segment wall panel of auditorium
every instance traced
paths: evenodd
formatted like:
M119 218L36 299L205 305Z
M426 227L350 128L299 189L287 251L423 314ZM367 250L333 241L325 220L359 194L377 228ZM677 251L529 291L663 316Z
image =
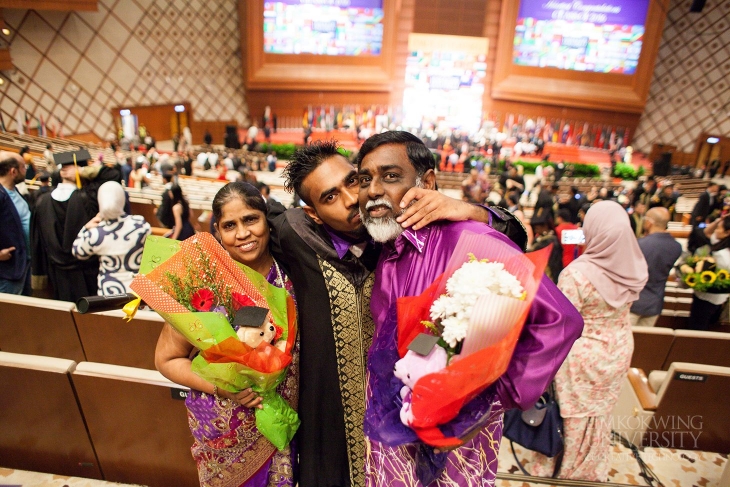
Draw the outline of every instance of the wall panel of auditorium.
M688 13L690 2L683 0L671 0L647 102L634 139L634 147L649 153L653 142L677 146L679 151L693 152L698 136L703 132L720 136L730 136L730 47L730 0L707 2L702 13Z
M32 117L31 128L36 126L36 119L42 117L51 129L62 122L64 135L91 132L103 138L115 129L110 108L121 106L152 105L187 102L192 106L194 120L201 121L236 120L242 123L248 119L241 70L237 0L99 0L97 12L60 12L5 9L3 15L11 34L10 51L16 71L2 73L10 81L0 86L0 108L7 130L15 130L16 115L22 110Z

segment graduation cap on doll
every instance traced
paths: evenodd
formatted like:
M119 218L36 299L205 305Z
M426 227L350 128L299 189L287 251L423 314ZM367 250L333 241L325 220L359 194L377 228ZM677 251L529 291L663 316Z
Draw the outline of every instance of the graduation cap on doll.
M236 327L249 327L256 328L261 327L264 323L269 312L268 308L264 308L255 306L244 306L237 310L234 317L233 326Z
M408 350L412 351L422 356L428 356L432 350L437 344L440 339L440 337L427 334L421 333L415 337L408 346Z
M85 149L79 149L79 150L56 153L53 153L54 161L57 165L63 165L74 164L74 155L76 164L80 167L86 166L88 161L92 159L90 153Z

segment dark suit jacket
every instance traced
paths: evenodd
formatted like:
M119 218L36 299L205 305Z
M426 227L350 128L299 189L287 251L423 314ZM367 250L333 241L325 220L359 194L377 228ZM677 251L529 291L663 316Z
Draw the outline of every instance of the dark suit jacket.
M20 217L11 198L3 187L0 187L0 223L2 226L2 231L0 231L0 249L15 247L16 250L12 252L10 260L4 261L0 261L0 279L11 280L18 280L24 277L25 272L28 260L28 251Z
M710 194L706 191L700 195L697 203L694 208L692 212L692 221L695 226L698 223L704 222L708 215L712 212L715 198L714 197L712 203L710 200Z

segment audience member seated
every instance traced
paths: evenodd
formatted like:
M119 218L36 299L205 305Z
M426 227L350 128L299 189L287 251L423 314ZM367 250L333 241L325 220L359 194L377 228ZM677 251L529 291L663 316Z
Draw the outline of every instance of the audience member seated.
M646 236L638 240L639 246L647 262L649 274L648 282L640 294L639 299L632 304L630 317L632 326L654 326L658 317L661 313L664 302L664 291L669 274L673 266L682 253L681 245L668 233L667 226L670 216L669 210L662 207L656 207L648 210L643 221L643 225Z
M72 252L79 260L85 260L94 255L101 257L98 275L98 295L125 294L131 292L129 286L135 274L139 272L144 242L152 229L142 216L124 214L125 192L119 183L111 181L103 184L98 192L99 214L90 220L79 232L73 244Z
M586 252L569 265L561 275L557 285L584 317L584 330L554 379L564 425L564 455L558 477L564 479L586 480L603 482L607 481L610 464L611 415L630 365L633 348L632 333L629 320L629 306L638 296L648 277L645 260L633 235L624 209L615 202L606 201L595 204L587 213L585 224ZM533 474L537 476L551 476L555 460L534 452Z
M149 180L147 176L148 172L146 166L146 158L143 156L139 156L137 159L134 170L130 172L129 179L129 187L131 187L140 190L145 186L149 185Z
M478 185L478 173L477 169L472 169L466 179L463 180L461 184L462 192L462 199L476 204L479 200L475 198Z

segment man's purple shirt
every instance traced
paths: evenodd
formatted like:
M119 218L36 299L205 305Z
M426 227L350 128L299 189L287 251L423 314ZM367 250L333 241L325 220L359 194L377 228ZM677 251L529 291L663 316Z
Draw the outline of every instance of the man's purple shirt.
M375 324L375 334L368 358L368 400L365 422L365 433L373 440L392 445L418 440L410 429L398 424L397 418L400 407L398 392L402 384L392 374L394 364L398 357L397 351L396 298L419 295L444 272L462 232L467 231L487 235L516 247L506 236L484 224L472 221L433 223L418 231L407 230L393 242L384 245L377 267L371 302L371 310ZM579 313L552 281L544 277L536 296L506 373L491 386L464 407L460 415L442 428L443 433L458 436L476 423L483 421L492 404L499 408L530 408L547 388L582 331L583 321ZM497 428L496 434L501 438L501 428ZM494 410L488 415L494 419Z

